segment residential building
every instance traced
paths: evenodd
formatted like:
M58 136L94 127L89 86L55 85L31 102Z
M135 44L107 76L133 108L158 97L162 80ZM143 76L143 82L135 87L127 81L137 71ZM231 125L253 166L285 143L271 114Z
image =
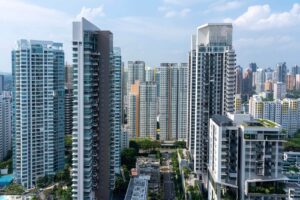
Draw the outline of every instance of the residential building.
M135 84L131 85L131 91L129 94L128 120L129 128L129 134L131 138L149 138L156 139L156 131L157 123L156 116L157 108L156 110L157 102L156 104L157 98L156 94L157 90L156 82L146 82L140 83L140 81L135 81Z
M283 170L283 174L289 178L288 182L291 183L296 183L300 184L300 152L288 151L286 152L284 152L282 170Z
M123 124L127 124L128 116L128 93L127 89L128 75L128 71L126 67L125 69L124 62L122 62L122 72L121 76L122 82L122 112L122 122Z
M296 88L295 86L296 90L299 90L300 92L300 74L297 74L296 77Z
M208 155L209 121L210 117L215 114L219 114L223 115L227 112L234 112L235 79L236 54L232 46L232 24L228 23L212 23L198 27L197 32L197 36L193 36L190 54L189 94L189 139L188 143L190 148L195 148L191 150L194 166L194 171L198 174L200 179L205 183L207 183L206 177L207 171Z
M235 72L236 74L236 89L235 93L238 94L242 94L243 82L243 68L240 66L236 66Z
M11 93L6 91L0 95L0 161L2 161L7 156L9 151L11 151L11 146L12 126L12 120L11 122L12 114L12 109L11 111L12 104L12 100Z
M140 86L140 81L135 81L135 83L131 85L131 90L128 94L128 118L129 132L130 138L138 138L139 136L139 115L139 110L140 106L139 101L140 96L139 92Z
M145 82L140 84L139 93L139 117L139 137L144 138L150 138L156 140L156 129L157 127L156 110L157 102L156 104L157 98L156 94L157 90L157 87L155 82Z
M287 67L285 62L281 62L283 63L279 63L276 65L275 76L275 80L273 81L279 82L286 83L286 80L285 80L287 72Z
M213 115L210 121L209 146L209 159L208 168L211 179L209 182L208 199L225 199L225 193L229 193L229 190L236 198L238 195L238 177L239 171L238 167L239 157L239 139L238 127L234 124L232 120L225 116L219 115Z
M153 82L155 77L154 74L154 69L150 67L146 67L145 72L145 81L148 82Z
M265 69L265 78L266 82L268 80L273 80L273 74L274 70L270 68L266 68L268 69Z
M259 93L264 91L265 78L265 70L260 68L258 69L257 70L255 76L256 79L255 84L255 90L258 95Z
M286 77L286 89L289 91L294 90L296 86L296 75L291 74L287 74Z
M4 78L5 80L4 75L0 75L0 96L4 90L4 84L5 84L4 80Z
M256 72L258 67L257 68L257 64L253 62L254 63L249 63L249 67L252 72Z
M171 140L186 140L187 136L187 112L188 80L188 68L186 63L182 63L178 65L177 63L161 63L160 70L160 99L159 107L160 135L160 141Z
M286 84L282 82L275 82L274 85L274 96L273 94L274 99L281 99L285 98L286 94Z
M14 175L16 182L28 189L35 187L37 179L49 175L55 175L56 172L64 168L64 133L65 129L64 124L65 120L64 115L64 53L62 44L50 41L46 41L26 40L22 39L17 42L17 46L12 52L13 99L12 104L12 127L13 167Z
M264 84L264 91L271 92L273 91L273 82L271 80L267 80Z
M121 151L126 148L129 148L129 138L130 138L128 130L128 125L123 125L122 127L121 136L121 140L120 138L121 142Z
M239 190L240 192L239 199L256 199L258 198L263 199L272 196L276 198L282 198L286 197L283 190L284 188L284 183L287 179L282 173L283 142L286 140L286 134L281 131L281 126L268 120L255 120L253 121L249 121L243 122L240 126L240 151ZM268 193L264 192L268 190L270 191ZM269 188L275 188L272 190Z
M121 48L119 47L114 47L113 50L113 64L110 70L111 81L110 92L111 97L110 98L111 104L110 111L111 115L109 120L111 124L110 128L111 136L110 134L111 140L111 148L114 150L110 152L113 154L111 157L113 160L111 165L113 165L115 170L115 174L120 174L121 158L120 159L121 149L121 141L122 112L122 76L121 78L122 73L122 69ZM111 187L114 187L114 179L111 178Z
M159 116L159 103L160 99L159 101L160 95L160 68L156 68L154 69L155 73L154 72L155 76L155 82L157 86L157 116Z
M237 94L235 95L234 104L234 113L242 113L242 101L241 94Z
M269 101L265 101L261 96L255 95L249 99L249 113L255 118L261 118L270 120L275 122L281 125L283 129L287 132L289 136L293 136L294 134L300 127L299 120L300 122L300 99L288 99Z
M65 108L64 106L65 114L65 134L67 135L71 135L72 133L72 127L73 117L72 113L73 105L72 103L73 99L73 89L72 85L73 83L73 77L72 66L70 65L66 65L65 68Z
M101 30L93 24L83 18L77 22L73 22L73 121L73 132L72 137L73 141L72 148L73 155L72 164L72 199L110 199L112 190L114 189L115 175L118 168L120 147L119 143L121 131L121 67L119 57L119 52L117 49L113 50L113 34L109 31L105 31Z
M213 116L210 122L210 136L209 143L210 147L209 168L210 177L208 195L208 199L223 199L227 198L236 199L281 199L287 197L285 193L285 182L289 179L282 173L283 153L283 144L286 138L286 134L281 131L281 126L274 122L262 119L253 120L249 114L228 114L228 117L219 115Z
M300 74L300 66L296 65L292 66L291 72L293 76L294 75Z
M244 73L243 76L242 92L242 96L245 96L247 100L248 99L250 98L250 97L253 93L252 85L253 73L250 68L247 68Z
M143 61L128 61L128 72L127 93L129 94L131 87L131 85L135 83L136 80L139 80L141 82L145 82L145 62Z

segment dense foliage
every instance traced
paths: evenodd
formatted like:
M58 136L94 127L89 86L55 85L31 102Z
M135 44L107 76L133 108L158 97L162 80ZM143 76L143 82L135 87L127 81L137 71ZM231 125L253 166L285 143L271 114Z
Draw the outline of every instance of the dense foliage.
M10 186L5 187L4 192L5 195L20 195L24 193L25 191L25 190L22 185L14 183L12 184L8 185Z
M285 151L300 151L300 130L298 130L294 136L293 138L289 138L285 144L284 142Z

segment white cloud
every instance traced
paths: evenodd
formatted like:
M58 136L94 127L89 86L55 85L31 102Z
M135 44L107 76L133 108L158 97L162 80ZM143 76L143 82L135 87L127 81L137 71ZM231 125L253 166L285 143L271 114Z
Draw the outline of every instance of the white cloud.
M0 71L11 71L11 51L15 46L17 40L22 39L48 40L52 40L58 42L62 42L66 53L66 57L72 54L67 50L71 49L71 27L72 17L65 13L61 11L40 6L30 3L25 2L20 0L0 0L0 6L1 10L0 14L1 34L1 41L0 54L2 55L0 65Z
M76 17L77 20L82 19L80 18L84 17L88 19L91 20L99 16L105 16L104 9L103 11L103 7L101 4L101 6L94 8L90 8L82 7L80 12Z
M289 27L294 26L300 24L300 4L296 3L297 4L294 4L292 8L288 11L276 13L272 13L270 6L268 4L264 5L257 5L248 7L247 11L240 16L235 19L228 18L223 21L229 22L233 22L232 23L237 26L245 29L256 30L263 30L275 28Z
M165 15L163 16L167 18L178 17L184 17L188 15L191 11L189 8L185 8L180 10L176 10L166 7L162 6L157 9Z

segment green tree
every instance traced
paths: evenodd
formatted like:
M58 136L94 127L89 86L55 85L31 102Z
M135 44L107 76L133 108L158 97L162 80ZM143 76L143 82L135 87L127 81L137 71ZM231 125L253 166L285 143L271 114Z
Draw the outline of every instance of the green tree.
M4 192L7 195L22 195L25 191L22 185L14 183L12 184L8 185L10 186L5 187Z
M121 153L121 163L122 165L126 165L128 168L129 169L133 168L135 167L136 159L137 154L135 149L133 148L128 148L124 149Z
M135 149L137 155L139 152L140 147L139 144L136 142L138 141L132 140L130 140L129 145L129 147Z

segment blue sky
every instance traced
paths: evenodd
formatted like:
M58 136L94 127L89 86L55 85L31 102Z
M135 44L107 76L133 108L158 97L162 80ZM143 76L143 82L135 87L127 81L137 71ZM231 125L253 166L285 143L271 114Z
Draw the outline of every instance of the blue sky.
M11 58L10 53L16 44L16 40L23 38L27 39L50 40L64 43L67 63L71 61L72 22L82 16L86 17L103 30L111 30L114 35L114 46L121 46L123 61L134 60L144 60L148 66L158 66L162 62L187 62L187 55L190 48L190 35L196 32L197 26L210 22L232 22L234 27L233 34L233 43L237 56L237 63L244 67L251 62L255 62L262 68L275 66L277 62L286 61L288 66L300 63L300 2L289 0L282 1L244 0L217 0L213 1L205 0L84 0L70 0L66 1L58 0L45 1L31 0L0 0L0 22L1 26L0 49L0 72L11 72Z

